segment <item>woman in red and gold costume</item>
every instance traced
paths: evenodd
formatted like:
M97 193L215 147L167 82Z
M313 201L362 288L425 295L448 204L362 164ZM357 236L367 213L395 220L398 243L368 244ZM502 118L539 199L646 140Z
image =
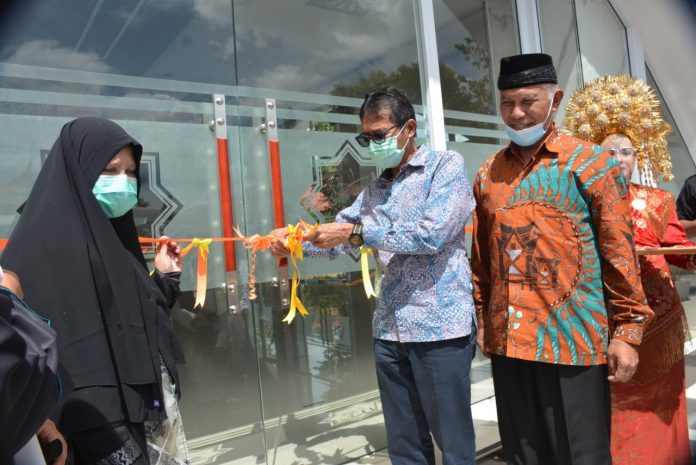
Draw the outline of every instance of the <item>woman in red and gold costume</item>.
M687 465L691 463L685 392L684 344L688 331L684 310L668 264L688 269L696 269L696 256L688 254L640 255L641 278L645 294L656 316L644 334L639 350L639 365L631 382L612 384L612 457L614 465ZM661 174L666 182L672 179L671 166L666 137L672 129L661 118L658 102L651 89L641 81L627 76L605 76L586 85L571 97L566 114L565 129L573 135L599 144L616 157L626 182L630 182L637 168L640 172L640 183L630 183L629 192L632 208L634 238L637 248L678 247L693 247L677 217L675 201L670 193L656 187L652 173Z

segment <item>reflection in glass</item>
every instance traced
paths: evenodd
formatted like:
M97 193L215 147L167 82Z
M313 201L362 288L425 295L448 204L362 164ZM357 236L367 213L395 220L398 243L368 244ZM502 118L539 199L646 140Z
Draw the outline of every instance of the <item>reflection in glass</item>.
M492 0L484 2L453 2L441 0L434 2L435 16L446 128L448 136L448 147L463 154L469 168L469 175L471 180L483 160L497 150L506 140L506 136L499 128L496 79L501 57L519 53L517 25L514 2L510 0Z
M668 138L668 145L671 157L672 165L673 180L667 183L660 176L658 180L661 187L673 193L676 199L683 185L685 180L696 172L696 168L693 159L669 110L649 68L648 69L646 64L647 84L653 88L660 103L661 113L664 119L671 126L672 131Z
M604 75L613 74L630 74L626 29L608 0L586 0L574 2L578 29L579 48L581 53L583 78L585 83ZM612 44L608 48L607 44Z
M309 214L316 222L323 223L333 222L337 213L351 205L360 193L378 174L372 162L366 160L358 154L358 150L347 140L333 157L313 157L312 162L314 166L314 180L300 200L300 202Z
M538 0L538 12L541 24L542 48L544 52L552 56L558 77L558 86L564 90L566 95L571 95L575 90L583 85L583 79L574 8L572 0ZM567 99L563 99L556 115L556 122L562 122L564 117Z
M0 198L0 239L8 236L16 217L15 209L26 198L40 167L40 154L49 150L62 125L74 117L95 115L115 120L145 146L140 202L135 212L140 235L151 237L164 233L172 237L220 237L217 156L215 142L207 125L212 116L211 93L234 94L235 74L234 41L232 31L232 2L185 0L150 2L138 0L44 2L28 0L3 9L0 18L0 136L4 142L0 150L2 194ZM231 311L220 284L223 280L222 247L212 245L209 266L209 288L205 308L193 310L193 287L196 271L191 259L186 261L182 277L182 296L170 312L188 364L180 366L182 398L180 403L193 463L204 464L265 460L254 322L247 303Z
M422 101L413 2L373 1L275 0L266 2L234 1L237 77L241 96L236 111L250 118L239 130L239 141L233 150L242 160L245 226L249 232L264 232L274 228L267 136L255 129L264 122L264 98L276 98L285 221L331 222L339 211L352 202L365 184L377 176L366 150L353 141L360 128L358 110L365 94L386 83L404 89L414 104ZM281 322L287 310L281 305L279 287L273 280L278 274L278 261L262 253L256 263L260 298L252 303L256 335L268 463L342 463L386 446L372 351L372 304L366 298L357 261L347 255L332 261L305 259L300 266L302 274L300 297L310 314L288 325Z

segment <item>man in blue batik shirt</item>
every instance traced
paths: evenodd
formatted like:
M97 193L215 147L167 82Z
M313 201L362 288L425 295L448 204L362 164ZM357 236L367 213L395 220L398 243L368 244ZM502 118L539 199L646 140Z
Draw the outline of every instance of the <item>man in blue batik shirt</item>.
M352 205L338 214L334 223L323 224L306 238L305 255L310 256L335 256L363 245L374 248L385 268L379 301L373 317L374 354L391 461L393 465L435 464L431 433L442 452L444 465L475 464L474 432L470 406L470 368L476 342L471 277L465 246L465 223L475 206L462 155L452 151L433 151L415 144L416 124L414 108L401 90L386 86L367 95L360 110L362 133L355 138L361 146L366 147L377 166L384 169L380 177L369 184ZM288 255L284 243L285 230L276 230L272 251L277 256Z

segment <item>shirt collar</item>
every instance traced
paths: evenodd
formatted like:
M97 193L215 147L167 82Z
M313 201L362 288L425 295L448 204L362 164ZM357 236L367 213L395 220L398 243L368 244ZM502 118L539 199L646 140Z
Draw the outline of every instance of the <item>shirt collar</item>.
M424 167L426 163L428 158L428 154L430 151L425 145L421 145L408 162L402 165L401 171L403 172L406 167ZM393 181L395 174L393 173L393 169L386 169L381 173L379 177L382 181L389 182Z
M410 160L403 166L412 166L414 167L425 166L427 159L427 155L430 151L425 145L421 145Z

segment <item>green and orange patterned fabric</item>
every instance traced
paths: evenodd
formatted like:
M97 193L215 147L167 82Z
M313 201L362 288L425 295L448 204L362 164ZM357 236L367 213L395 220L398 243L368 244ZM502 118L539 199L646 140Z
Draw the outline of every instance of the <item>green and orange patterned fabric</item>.
M490 353L526 360L569 365L597 365L607 363L607 348L610 336L636 345L640 344L644 328L653 316L643 293L633 239L630 205L627 196L627 188L616 161L600 147L561 133L554 127L535 154L524 164L517 147L511 144L489 158L480 169L474 182L475 210L472 254L474 297L480 327L484 328L485 346Z

